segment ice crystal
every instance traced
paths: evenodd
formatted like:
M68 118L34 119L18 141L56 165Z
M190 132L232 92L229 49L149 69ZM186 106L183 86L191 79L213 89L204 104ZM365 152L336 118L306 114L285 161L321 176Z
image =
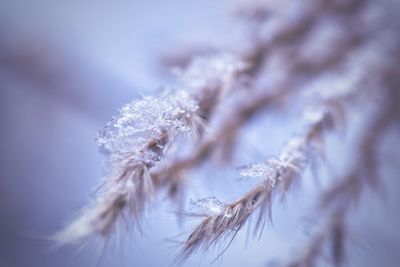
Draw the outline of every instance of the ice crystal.
M269 167L268 164L264 163L254 163L247 166L239 168L239 175L243 177L252 177L256 178L260 177L264 177L267 172Z
M277 173L279 172L279 168L281 168L280 161L279 161L275 159L271 159L267 162L263 163L254 163L250 165L241 168L240 172L239 173L242 177L246 177L261 178L269 181L272 186L274 186L276 182Z
M102 150L113 155L134 155L138 158L149 156L143 154L143 148L152 140L159 140L163 133L167 133L170 137L180 133L188 132L190 129L190 123L198 107L196 102L184 91L167 91L156 97L150 96L146 96L121 107L118 115L114 117L107 124L104 129L100 131L97 139L96 139ZM161 152L166 144L161 142L156 144ZM157 157L152 159L157 161Z
M218 200L214 197L207 197L209 198L205 198L194 201L195 200L190 200L190 211L200 214L209 215L213 215L220 214L224 209L224 204Z
M275 186L277 180L281 180L287 171L295 172L299 172L306 162L306 158L305 143L303 138L298 137L290 140L287 144L283 149L279 157L270 159L264 163L255 163L241 168L239 174L244 177L262 178L269 182L271 186Z
M197 57L193 59L192 63L190 64L188 68L183 71L179 70L176 71L184 83L193 89L203 89L209 87L224 85L228 85L236 73L245 69L246 68L246 64L234 56L230 54L226 53L222 53L217 55Z

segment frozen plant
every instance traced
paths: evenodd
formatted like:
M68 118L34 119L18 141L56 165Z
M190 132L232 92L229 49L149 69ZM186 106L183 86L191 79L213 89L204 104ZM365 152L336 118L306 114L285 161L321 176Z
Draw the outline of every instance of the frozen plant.
M183 244L182 251L177 260L183 260L190 255L200 249L207 250L218 242L228 239L232 240L247 221L252 214L258 212L254 230L255 234L264 227L267 215L271 216L271 207L273 198L277 195L283 198L288 192L295 180L302 172L305 168L308 161L308 154L311 153L316 143L320 142L323 137L324 132L328 130L333 126L332 121L332 112L325 112L306 129L303 135L291 139L283 149L277 158L270 159L266 162L253 164L243 168L239 173L243 176L259 177L262 179L260 183L236 200L223 206L218 213L214 212L210 213L186 213L187 216L203 217L202 221L192 232Z
M118 219L122 216L126 216L126 219L132 219L137 225L146 203L154 192L157 185L150 176L149 170L158 165L164 158L170 146L178 135L187 134L197 128L200 121L197 114L198 108L197 103L185 91L167 91L156 97L146 96L122 107L119 114L112 119L100 133L97 142L107 154L107 172L103 182L97 190L97 195L92 204L82 210L81 214L64 230L57 234L56 238L63 242L76 242L96 233L107 236L112 232Z
M354 110L358 110L364 122L357 127L357 140L345 143L354 162L349 169L340 170L340 177L329 172L330 183L321 189L311 214L318 213L319 228L299 250L295 257L280 261L280 265L289 267L318 266L322 259L329 259L334 266L344 265L346 250L346 235L351 230L347 222L351 218L352 210L363 204L360 200L366 190L378 188L383 182L381 175L380 144L391 127L398 125L400 116L399 99L400 73L398 61L400 39L396 31L400 23L387 7L374 0L327 1L319 0L301 1L244 1L237 15L242 18L248 29L247 36L238 50L227 53L226 49L202 56L192 55L186 66L177 71L184 91L169 91L156 97L145 97L123 107L119 116L113 118L101 133L97 141L108 155L106 175L95 199L72 224L57 236L63 242L79 241L93 234L108 236L113 233L118 217L127 216L137 226L150 198L165 188L171 200L184 195L190 173L200 166L212 166L216 155L223 155L227 161L238 150L245 150L247 146L238 147L249 122L258 117L279 114L289 116L292 107L303 110L303 116L297 117L302 125L302 131L293 136L295 126L289 130L286 144L278 154L270 158L252 160L250 164L239 168L239 174L244 177L255 177L258 183L232 200L221 200L213 196L190 201L191 209L177 213L200 221L184 239L178 241L180 251L176 258L176 263L182 263L195 253L208 251L223 244L216 258L224 253L240 230L254 217L253 233L260 235L272 213L275 199L285 199L295 183L300 184L308 168L324 161L335 160L327 156L326 136L335 134L340 126L353 124ZM177 136L189 133L198 139L183 153L169 157L170 147L183 141ZM204 127L211 127L210 131L204 131Z

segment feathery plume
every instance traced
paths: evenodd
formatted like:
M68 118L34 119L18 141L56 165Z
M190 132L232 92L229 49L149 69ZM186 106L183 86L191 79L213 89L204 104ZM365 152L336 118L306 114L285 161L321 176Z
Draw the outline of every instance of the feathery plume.
M97 195L92 204L82 210L81 214L65 229L55 236L59 241L67 243L78 242L96 233L108 237L112 232L119 217L124 216L132 220L138 225L146 203L154 193L155 187L153 180L149 174L149 170L158 165L165 157L174 139L179 135L188 133L197 127L200 120L197 115L198 107L196 102L185 91L167 91L157 97L146 96L122 107L118 116L114 117L99 134L97 141L108 157L107 164L107 172L103 182L97 191Z

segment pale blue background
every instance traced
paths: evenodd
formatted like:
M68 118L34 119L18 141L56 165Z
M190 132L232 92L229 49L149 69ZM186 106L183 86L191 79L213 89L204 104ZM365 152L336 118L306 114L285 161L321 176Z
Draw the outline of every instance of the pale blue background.
M0 5L0 148L1 154L0 177L0 267L95 266L100 254L99 246L93 243L79 252L70 247L53 250L51 242L42 239L58 230L87 202L90 190L98 182L102 172L102 158L94 141L97 132L114 113L118 107L143 93L148 93L169 83L170 77L161 71L158 62L160 55L183 45L200 44L234 47L241 37L239 24L230 17L233 5L230 0L204 1L173 0L169 1L142 0L102 1L1 0ZM274 227L267 227L260 241L250 239L246 246L246 229L242 231L216 266L249 267L266 265L268 260L281 259L292 255L305 239L304 229L311 224L301 217L308 211L316 190L310 177L306 175L304 184L285 205L274 205ZM384 200L368 194L366 203L372 203L353 215L355 248L350 249L350 266L398 266L400 246L400 219L397 205L399 183L394 172L387 174L388 189ZM162 198L163 203L146 215L144 237L136 233L120 237L121 243L113 241L100 266L164 266L176 251L165 239L190 230L190 224L179 224L169 211L173 205ZM256 157L267 157L277 153L283 142L291 136L292 125L297 125L295 115L288 119L269 117L265 119L256 118L243 140L249 146L246 153L240 153L236 161L242 163L252 162ZM214 170L199 170L191 176L191 189L187 198L205 197L212 194L223 200L231 200L252 185L251 181L234 181L238 177L229 165L226 170L216 166ZM185 266L209 266L213 256L194 256ZM29 71L22 73L10 59L17 54ZM333 149L332 158L338 157L338 167L346 160L343 151ZM389 161L400 164L398 154L388 154ZM397 137L393 134L387 145L392 146ZM340 137L331 137L330 143L340 142ZM265 152L257 140L264 140ZM266 129L257 128L263 122Z

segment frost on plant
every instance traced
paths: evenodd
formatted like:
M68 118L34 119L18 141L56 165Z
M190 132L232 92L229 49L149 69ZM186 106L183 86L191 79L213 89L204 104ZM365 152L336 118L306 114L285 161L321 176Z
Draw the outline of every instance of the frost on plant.
M170 144L177 135L189 133L193 130L198 119L196 114L198 107L195 101L184 91L167 91L157 97L144 97L122 107L119 114L112 119L100 133L97 141L103 149L108 154L107 171L104 181L98 190L98 194L93 203L83 210L80 216L63 231L58 234L57 238L63 242L75 242L96 233L106 236L111 234L119 217L127 215L127 219L133 219L137 225L146 203L158 185L149 174L149 170L163 160Z
M164 146L168 144L156 143L153 150L149 150L143 149L148 145L150 140L159 140L161 136L168 134L170 139L180 133L187 133L193 130L192 124L196 119L195 114L198 109L197 103L184 91L179 91L175 92L165 92L158 97L146 96L142 99L123 106L120 110L119 115L114 117L99 134L97 141L103 150L109 153L114 157L125 157L129 154L133 159L146 162L150 166L159 161L163 155L159 152L164 152Z
M245 166L239 168L239 172L240 176L245 177L261 178L265 176L268 171L268 164L264 163L255 163Z
M249 219L251 215L256 214L256 222L254 228L254 235L263 228L267 217L271 217L271 207L274 196L280 195L282 199L293 184L295 180L307 166L308 161L308 155L313 149L315 142L319 142L325 130L328 130L331 126L329 122L331 118L328 113L322 113L321 116L315 116L302 135L291 139L284 147L279 155L275 158L270 159L264 163L256 163L240 168L240 175L247 177L256 177L261 178L261 182L242 196L233 202L221 205L219 201L214 198L210 198L202 199L195 203L199 206L208 208L209 212L191 213L186 214L189 216L198 216L203 217L202 221L193 231L183 243L179 260L183 261L198 250L206 250L215 245L220 241L233 239L237 233ZM212 212L210 212L210 207L212 207Z
M243 12L238 12L249 28L247 43L236 52L228 53L224 50L201 56L192 56L192 61L176 72L185 91L169 91L157 96L148 96L122 107L119 114L110 121L96 140L107 155L107 171L96 198L67 229L57 236L63 242L73 242L94 234L108 235L112 233L119 217L127 217L137 225L148 201L160 188L170 188L169 198L177 196L192 170L200 166L216 166L209 164L219 155L227 158L237 150L246 151L246 146L240 138L246 130L246 125L257 116L270 112L275 116L295 107L306 111L299 118L304 128L294 136L289 124L286 134L290 135L279 154L267 159L251 159L253 163L239 169L239 176L258 178L257 184L246 190L233 201L220 201L214 196L191 201L189 211L181 214L202 220L182 242L178 261L183 261L197 251L206 251L228 241L228 246L238 232L254 217L254 234L259 234L271 215L273 201L278 197L283 199L305 171L327 155L324 133L335 130L342 122L353 119L352 111L362 103L367 111L361 116L371 123L368 128L356 122L360 131L356 141L346 145L354 151L355 164L344 177L332 177L332 185L320 192L326 221L294 264L288 266L317 266L316 261L323 257L322 248L325 243L333 244L333 263L339 266L343 258L345 221L351 216L348 203L359 199L368 179L379 180L377 146L388 126L398 122L399 77L398 65L393 56L398 54L398 42L394 39L395 33L383 16L371 23L366 13L385 13L378 1L353 0L349 1L243 1ZM197 134L198 138L194 144L175 157L168 158L171 146L175 144L179 135ZM265 136L256 142L268 149L269 136ZM210 127L209 133L202 130L203 123Z
M267 162L255 163L239 168L239 172L240 176L245 177L261 178L267 180L273 186L280 180L289 179L285 176L293 176L290 174L300 174L307 164L311 159L314 152L318 152L314 149L318 146L319 140L315 137L311 140L309 135L305 134L294 137L288 141L277 158L270 158ZM303 115L304 121L307 123L308 131L313 131L319 124L326 123L330 120L331 113L324 111L324 109L320 109L310 108L305 111Z
M223 210L224 204L222 203L214 197L207 197L209 198L205 198L197 200L191 200L189 204L190 204L190 211L197 214L206 215L214 215L219 213Z

